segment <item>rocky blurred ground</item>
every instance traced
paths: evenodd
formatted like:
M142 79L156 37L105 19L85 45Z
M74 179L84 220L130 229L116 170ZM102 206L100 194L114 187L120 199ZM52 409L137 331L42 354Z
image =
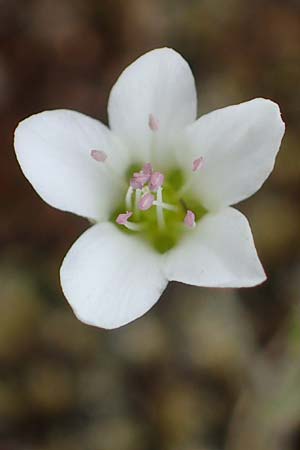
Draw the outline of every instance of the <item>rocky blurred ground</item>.
M299 242L300 140L300 4L298 0L188 0L126 0L0 0L0 123L1 149L0 182L1 189L0 254L0 450L300 450L300 330L299 326L300 262ZM258 250L268 274L268 282L256 289L232 290L199 289L172 283L154 310L135 323L116 331L107 332L83 325L75 319L60 290L58 278L58 267L70 244L88 226L84 220L52 209L40 200L23 177L16 163L12 144L14 128L19 120L41 110L64 107L78 110L106 121L106 105L110 88L123 68L146 50L165 45L176 48L190 62L198 84L201 113L259 96L271 98L280 104L287 131L274 173L259 193L241 205L251 222Z

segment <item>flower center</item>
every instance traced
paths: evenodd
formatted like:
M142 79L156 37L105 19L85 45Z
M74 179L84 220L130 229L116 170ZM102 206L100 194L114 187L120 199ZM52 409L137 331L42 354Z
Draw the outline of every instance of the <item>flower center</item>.
M112 213L110 220L114 223L123 231L129 233L134 233L139 237L149 242L159 253L164 253L174 247L185 233L196 227L200 219L208 212L201 203L195 199L192 193L193 178L186 180L182 170L175 168L164 173L153 170L152 164L148 162L142 167L130 166L128 173L128 188L120 196L121 200L118 208ZM103 164L114 173L107 159L107 154L102 150L91 150L90 155L96 161ZM149 114L148 126L153 133L159 132L160 125L158 120L153 114ZM204 167L204 160L201 156L193 161L191 169L191 176ZM120 181L116 175L118 183Z
M151 163L146 163L142 168L130 167L128 174L128 189L124 194L119 206L112 214L111 219L119 228L125 232L134 233L139 237L148 241L159 253L164 253L174 247L185 233L190 231L204 215L207 211L200 202L195 199L184 187L188 185L181 170L176 168L164 173L154 170ZM201 165L198 161L193 163L193 171L197 170Z

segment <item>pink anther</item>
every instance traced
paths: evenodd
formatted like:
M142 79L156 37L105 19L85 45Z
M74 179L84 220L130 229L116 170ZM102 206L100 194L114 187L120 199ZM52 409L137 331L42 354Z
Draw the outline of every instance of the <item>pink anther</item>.
M197 171L203 168L204 164L204 159L202 156L198 158L193 161L193 169L192 167L193 172Z
M147 175L150 175L151 176L153 172L152 164L150 163L145 163L143 167L143 168L142 172Z
M146 193L140 200L138 204L139 209L144 211L149 209L152 205L155 199L153 195L150 193Z
M135 178L131 178L130 181L130 186L134 189L142 189L143 185L142 183Z
M146 174L145 174L142 172L136 172L138 173L134 173L133 176L130 181L130 184L133 189L142 189L143 186L149 181L150 175Z
M153 172L150 179L150 188L152 191L156 191L163 185L164 181L164 175L160 172Z
M159 127L159 123L156 117L151 113L149 115L148 124L150 129L155 132L156 131L158 131Z
M188 210L187 211L186 215L184 219L184 223L187 227L192 228L195 226L195 215L192 211Z
M91 150L90 154L93 159L98 162L103 162L107 159L107 155L104 151L100 150Z
M129 211L125 212L127 213L123 213L119 214L116 220L116 224L117 223L121 225L125 225L126 224L128 219L132 216L133 213Z

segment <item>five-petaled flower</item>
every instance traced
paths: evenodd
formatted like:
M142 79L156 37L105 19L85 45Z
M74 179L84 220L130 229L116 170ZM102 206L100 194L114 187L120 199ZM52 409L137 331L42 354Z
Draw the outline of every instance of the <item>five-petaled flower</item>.
M18 160L25 175L42 198L50 205L88 218L93 224L73 245L65 257L61 269L61 282L64 293L78 318L87 323L108 329L119 327L143 315L158 300L170 279L194 285L212 287L233 287L254 286L265 280L265 274L257 255L249 225L244 215L230 206L250 196L259 189L272 170L284 131L284 127L278 106L270 100L256 99L241 104L220 109L196 119L197 100L194 79L187 62L174 50L163 48L145 54L124 70L111 91L108 107L110 129L98 121L74 111L66 110L47 111L31 116L18 125L15 135L15 147Z

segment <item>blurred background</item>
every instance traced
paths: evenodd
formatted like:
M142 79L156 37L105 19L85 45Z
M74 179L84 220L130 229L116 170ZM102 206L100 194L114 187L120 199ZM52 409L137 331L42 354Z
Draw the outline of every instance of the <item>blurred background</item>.
M300 0L125 0L0 0L0 137L1 141L0 300L0 450L300 450L300 206L300 126ZM89 226L85 220L51 208L38 197L21 173L13 152L13 132L19 120L44 109L63 108L75 109L107 122L106 106L110 88L124 67L147 50L165 45L175 48L189 61L198 85L200 113L260 96L272 99L280 104L287 131L273 174L260 191L240 206L250 219L258 251L268 275L268 281L258 288L238 290L203 289L171 283L155 308L138 321L121 329L109 332L83 325L74 317L61 292L58 275L59 266L70 245Z

